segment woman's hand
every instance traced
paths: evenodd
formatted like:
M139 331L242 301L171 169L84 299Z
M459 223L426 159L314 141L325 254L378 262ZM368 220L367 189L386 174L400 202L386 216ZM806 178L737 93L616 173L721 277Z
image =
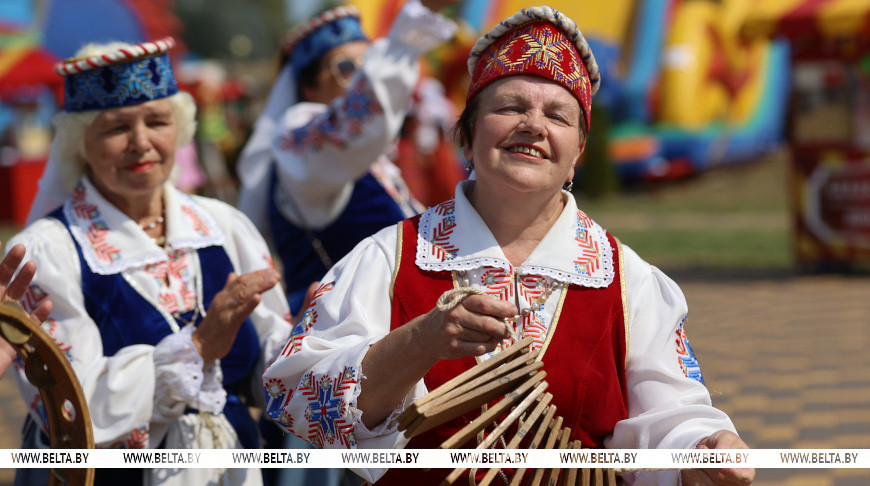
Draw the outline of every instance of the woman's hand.
M394 330L372 345L362 361L362 369L365 375L365 381L357 402L358 408L363 412L362 421L366 427L371 428L382 422L420 379L440 360L454 359L466 356L477 356L495 349L496 345L511 336L503 319L515 315L518 311L513 304L481 295L470 295L448 311L435 309Z
M224 288L216 294L210 305L206 316L192 335L192 339L206 365L215 360L224 357L229 351L235 339L236 334L242 323L253 311L260 302L262 293L274 287L280 279L280 275L274 269L265 269L240 275L233 273L229 275Z
M25 256L26 250L23 245L18 244L13 247L0 263L0 300L6 301L19 302L25 294L36 271L36 262L29 261L22 266L17 276L12 278ZM8 342L0 337L0 376L2 376L16 356L16 351ZM32 312L31 317L37 324L41 324L50 314L52 307L52 303L46 299Z
M434 309L411 324L416 334L413 344L433 363L443 359L454 359L466 356L478 356L494 350L496 346L504 340L510 338L510 331L503 319L516 315L517 309L514 304L482 295L469 295L448 311Z
M686 486L715 485L748 485L752 483L755 477L755 470L751 468L710 468L708 469L688 469L681 472L682 484ZM733 432L726 430L719 430L701 441L695 449L748 449L747 445Z

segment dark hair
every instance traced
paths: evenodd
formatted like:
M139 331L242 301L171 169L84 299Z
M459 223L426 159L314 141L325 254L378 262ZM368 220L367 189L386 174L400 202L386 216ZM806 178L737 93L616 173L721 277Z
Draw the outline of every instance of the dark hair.
M459 118L454 126L452 131L454 138L462 148L471 148L475 128L480 108L480 94L487 89L485 88L476 94L472 99L468 101ZM585 116L581 105L581 110L579 124L579 128L584 140L588 137L588 131L586 125Z
M458 143L461 148L471 148L475 128L480 106L480 96L475 95L472 99L468 101L452 130L453 137Z
M300 71L297 81L297 99L301 101L309 101L303 94L303 87L316 88L318 84L318 75L324 68L324 56L311 63Z

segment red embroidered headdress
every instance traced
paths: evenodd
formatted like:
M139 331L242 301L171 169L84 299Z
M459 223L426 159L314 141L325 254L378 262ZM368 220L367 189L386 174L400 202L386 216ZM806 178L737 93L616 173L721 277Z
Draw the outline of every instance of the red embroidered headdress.
M468 101L490 83L505 76L518 75L537 75L561 84L577 98L583 111L587 129L590 125L590 113L591 101L600 84L600 75L597 64L587 42L574 21L551 7L542 6L524 9L502 22L478 40L468 59L468 68L472 78L467 97Z

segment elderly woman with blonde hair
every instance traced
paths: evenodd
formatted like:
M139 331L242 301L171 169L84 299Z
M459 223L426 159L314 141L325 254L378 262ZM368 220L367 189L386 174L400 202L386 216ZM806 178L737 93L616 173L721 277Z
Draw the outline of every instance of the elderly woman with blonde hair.
M23 303L30 307L50 297L54 307L44 327L66 353L82 385L90 411L95 441L99 447L157 448L259 448L256 425L248 411L251 380L278 351L289 334L288 308L266 244L246 216L222 202L181 193L171 183L176 150L190 141L194 131L195 106L190 95L179 91L167 52L175 42L170 38L135 45L117 44L87 46L73 59L57 66L65 78L65 107L56 118L56 135L30 223L11 243L25 243L28 258L39 265ZM259 470L170 469L97 470L97 484L261 484ZM17 380L30 412L25 428L24 447L45 447L46 422L40 396L18 368ZM35 470L19 470L17 484L46 484Z

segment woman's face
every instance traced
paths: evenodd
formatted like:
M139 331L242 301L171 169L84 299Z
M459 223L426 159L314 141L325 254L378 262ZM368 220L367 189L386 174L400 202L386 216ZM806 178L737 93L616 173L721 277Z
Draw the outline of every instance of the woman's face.
M178 128L169 99L159 99L136 105L103 110L85 131L84 157L88 164L91 180L104 196L113 201L151 195L169 179L174 163Z
M321 71L317 74L317 82L315 87L303 87L305 100L326 104L330 103L339 96L343 95L353 74L361 67L364 55L369 43L362 41L355 41L342 44L328 51L320 63L322 67Z
M580 120L581 114L579 103L571 93L559 84L537 76L518 75L499 79L476 95L481 97L471 145L463 150L465 157L473 162L479 184L488 184L503 189L524 193L544 191L557 193L564 183L573 178L575 166L582 152L585 138L581 138Z

